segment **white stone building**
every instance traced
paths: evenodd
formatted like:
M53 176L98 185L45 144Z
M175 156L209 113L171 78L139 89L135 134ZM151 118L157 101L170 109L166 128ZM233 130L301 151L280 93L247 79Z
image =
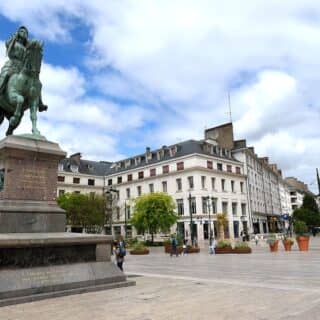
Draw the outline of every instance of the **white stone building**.
M247 147L246 140L234 140L233 127L232 123L228 123L224 125L205 130L205 136L216 141L220 145L232 151L232 156L243 164L244 174L247 178L246 182L248 193L249 214L250 214L254 233L268 233L272 225L277 229L281 228L281 202L279 190L279 180L281 176L275 164L269 164L267 157L263 158L259 158L255 153L253 147Z
M106 174L109 169L111 165L111 162L100 162L84 160L81 159L81 153L77 153L65 159L60 162L58 170L58 181L57 190L58 196L65 193L80 193L103 194L105 187Z
M209 141L200 141L190 140L152 151L148 147L145 153L115 163L107 178L108 185L119 191L119 223L115 223L113 232L124 234L125 208L127 209L127 217L132 214L130 199L135 198L145 193L154 192L165 192L172 196L176 203L180 221L171 229L190 239L191 235L190 228L190 209L191 207L194 229L194 236L199 240L208 239L210 227L213 233L217 234L216 213L227 213L229 223L225 233L232 238L239 237L241 231L245 229L248 233L251 229L247 206L246 183L246 178L243 172L243 165L232 157L229 151L213 144Z

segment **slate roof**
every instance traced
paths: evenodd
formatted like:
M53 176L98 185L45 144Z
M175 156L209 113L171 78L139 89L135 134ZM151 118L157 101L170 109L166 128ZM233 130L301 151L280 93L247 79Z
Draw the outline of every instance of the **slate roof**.
M71 158L66 158L64 159L59 162L63 164L63 171L68 172L72 172L71 167L72 165L77 166L78 166L78 172L82 174L85 174L99 176L105 176L109 171L112 164L112 162L100 161L101 162L96 161L84 160L80 159L80 163L77 161Z
M125 159L113 163L109 171L109 174L113 174L118 173L125 171L134 169L148 165L159 163L164 161L178 158L184 156L197 153L216 157L218 158L231 160L237 162L241 163L237 160L229 152L229 156L222 155L217 153L211 153L204 147L207 143L203 140L188 140L169 146L164 146L156 150L149 152L152 154L152 158L146 161L146 153L141 154ZM164 156L160 159L157 158L157 153L162 150L164 150ZM175 155L170 155L170 149L176 146L177 148ZM133 160L138 157L142 158L140 164L135 164ZM127 166L124 165L126 161L128 161L131 160L131 165ZM121 163L121 167L117 169L115 167L117 163Z

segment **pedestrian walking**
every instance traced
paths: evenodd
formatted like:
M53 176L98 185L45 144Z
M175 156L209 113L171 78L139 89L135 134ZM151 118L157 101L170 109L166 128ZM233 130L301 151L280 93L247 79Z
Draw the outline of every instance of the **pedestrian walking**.
M211 241L210 252L210 254L215 254L215 250L217 242L216 241L215 237L213 237Z
M172 237L171 244L171 251L170 256L171 258L175 253L176 257L178 257L177 245L178 245L177 239L174 237Z
M183 243L182 250L182 254L184 257L187 253L187 240L184 240Z
M257 247L259 241L259 237L256 233L254 240L255 238L255 243Z
M120 270L123 271L123 266L125 254L125 251L118 243L115 251L117 265Z

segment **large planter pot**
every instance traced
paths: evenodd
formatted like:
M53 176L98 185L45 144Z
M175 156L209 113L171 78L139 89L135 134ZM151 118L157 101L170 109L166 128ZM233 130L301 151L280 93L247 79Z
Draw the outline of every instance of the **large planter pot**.
M164 247L165 253L171 253L172 249L171 245L167 245ZM177 250L178 254L181 254L182 252L182 246L177 246Z
M233 250L231 246L230 247L216 248L215 249L215 253L218 254L228 254L233 252Z
M144 249L142 250L131 250L130 253L132 255L145 255L149 254L150 250L149 252L149 249Z
M275 240L273 244L269 244L270 250L272 252L277 252L278 250L278 246L279 240Z
M308 251L309 247L309 236L298 236L296 239L298 244L299 250L302 251Z
M241 254L248 254L252 253L252 249L249 247L247 248L237 248L233 249L232 253Z
M291 251L291 248L293 244L292 242L283 240L282 242L284 247L285 251Z

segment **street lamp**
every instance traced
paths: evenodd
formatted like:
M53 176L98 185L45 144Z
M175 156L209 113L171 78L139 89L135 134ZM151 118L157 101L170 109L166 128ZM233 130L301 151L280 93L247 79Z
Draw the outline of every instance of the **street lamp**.
M209 226L209 241L210 245L212 241L212 236L211 221L211 217L210 215L211 211L210 206L211 208L210 201L210 200L213 201L213 198L208 196L207 199L208 216L209 220L208 218Z
M125 200L125 208L124 212L125 220L125 238L127 238L127 211L126 198Z
M190 228L191 238L191 242L192 246L194 245L194 241L193 226L193 218L192 214L193 214L192 208L192 204L191 202L192 200L191 193L189 193L189 198L188 196L189 204L190 220Z
M105 192L107 200L106 207L106 211L109 212L110 216L110 231L112 235L112 224L113 206L113 202L115 198L114 198L113 194L116 193L118 197L120 191L115 189L111 187Z

